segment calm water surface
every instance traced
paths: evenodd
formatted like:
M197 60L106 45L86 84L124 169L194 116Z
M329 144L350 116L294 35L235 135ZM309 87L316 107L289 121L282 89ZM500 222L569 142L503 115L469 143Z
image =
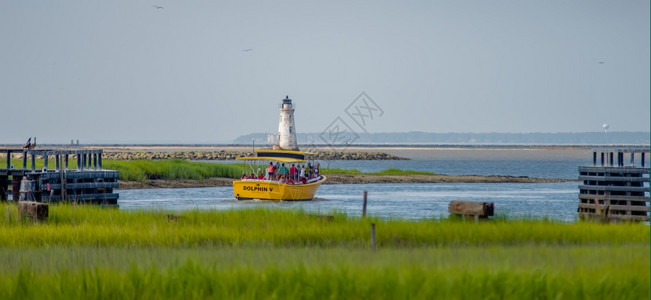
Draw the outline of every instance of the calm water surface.
M232 187L126 190L120 192L119 204L121 209L130 210L136 209L185 210L217 210L262 207L300 208L309 211L325 213L335 211L341 211L353 216L361 215L362 195L364 190L369 192L368 213L379 217L415 219L446 217L449 201L456 200L494 202L496 214L511 217L545 217L570 222L577 218L578 182L561 182L557 183L449 183L326 185L321 186L314 201L296 202L238 201L233 196ZM591 164L589 156L584 159L573 156L551 156L542 158L534 156L507 158L495 156L467 156L461 157L450 156L443 158L425 157L404 161L320 161L323 168L357 169L364 172L370 172L393 168L431 172L439 174L460 175L500 175L574 179L578 177L578 166Z
M557 183L437 183L397 184L321 185L315 201L296 202L237 201L233 196L231 187L194 188L178 189L149 189L120 191L119 205L121 209L131 210L136 209L185 210L197 209L201 210L212 209L217 210L257 207L270 207L301 208L310 211L325 213L335 211L344 212L353 216L361 215L362 191L368 191L368 213L379 217L415 219L443 217L447 216L448 203L452 200L460 200L494 202L497 214L513 217L548 217L569 222L575 219L578 200L577 182Z

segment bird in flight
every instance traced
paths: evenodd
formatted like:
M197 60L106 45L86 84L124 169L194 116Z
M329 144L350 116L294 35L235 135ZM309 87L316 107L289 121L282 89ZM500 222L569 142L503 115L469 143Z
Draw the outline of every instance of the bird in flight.
M157 9L162 9L165 7L154 5L152 6L155 7Z
M600 61L597 63L601 64L604 64L604 61Z
M248 52L254 50L250 48L247 49L243 49L242 52Z

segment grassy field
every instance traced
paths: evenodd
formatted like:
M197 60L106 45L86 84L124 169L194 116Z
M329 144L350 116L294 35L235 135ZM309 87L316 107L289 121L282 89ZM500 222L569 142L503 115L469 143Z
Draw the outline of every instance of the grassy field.
M182 179L186 179L201 180L213 177L234 178L240 178L244 169L248 173L255 172L250 167L243 164L235 164L194 162L178 159L172 159L168 160L139 160L125 161L103 160L103 168L120 171L120 180L129 181L137 181L141 182L152 179L165 179L169 180ZM380 175L434 175L434 173L426 172L403 170L393 168L376 172L364 173L354 169L320 169L321 174L357 174ZM44 165L44 160L35 160L35 169L42 169ZM22 166L22 159L13 159L11 163L15 166ZM69 162L69 169L76 169L76 160L71 159ZM53 169L56 163L52 160L48 162L48 168ZM4 168L6 164L5 160L0 160L0 168ZM28 160L27 167L31 167L31 161ZM263 170L265 166L260 166Z
M218 211L187 211L168 217L168 211L125 211L84 206L52 205L48 222L37 224L19 219L15 206L4 204L0 209L0 299L93 298L97 299L134 298L268 298L279 299L302 298L380 298L535 299L640 299L649 297L649 226L642 224L559 223L541 220L498 220L479 223L437 219L416 221L351 218L334 212L334 220L326 220L302 211L262 209ZM370 223L376 224L378 246L376 252L369 249Z

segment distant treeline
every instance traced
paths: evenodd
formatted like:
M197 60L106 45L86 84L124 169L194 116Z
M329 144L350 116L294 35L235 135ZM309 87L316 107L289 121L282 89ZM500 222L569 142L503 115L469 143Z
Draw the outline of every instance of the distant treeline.
M358 138L351 140L351 144L467 144L568 144L579 145L584 144L588 145L603 144L625 144L646 145L650 144L650 132L627 132L590 132L568 133L438 133L418 132L374 133L358 133ZM253 138L259 145L269 144L269 138L276 135L269 133L255 133L237 137L233 143L240 144L250 144ZM301 133L297 134L298 143L302 145L315 144L327 144L326 140L321 138L320 133ZM327 133L323 136L327 139Z

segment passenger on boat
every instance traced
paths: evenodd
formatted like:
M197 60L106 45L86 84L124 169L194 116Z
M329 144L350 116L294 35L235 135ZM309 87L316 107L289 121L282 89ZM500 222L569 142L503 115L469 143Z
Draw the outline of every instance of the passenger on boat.
M312 168L310 163L308 162L305 168L305 174L306 178L309 178L311 174L311 168Z
M293 163L289 169L289 174L291 179L294 180L296 179L297 171L296 166L295 168L295 164L294 165Z
M267 170L267 174L266 179L271 180L273 178L274 170L273 164L274 163L270 162L268 167Z
M284 163L283 162L279 170L279 177L281 178L285 178L287 177L288 169L286 168Z
M243 174L241 178L243 180L247 179L247 175L245 174Z
M314 178L319 178L320 174L319 168L320 170L320 165L321 164L317 163L314 168Z
M306 171L304 166L300 166L299 176L299 180L301 180L306 177Z

